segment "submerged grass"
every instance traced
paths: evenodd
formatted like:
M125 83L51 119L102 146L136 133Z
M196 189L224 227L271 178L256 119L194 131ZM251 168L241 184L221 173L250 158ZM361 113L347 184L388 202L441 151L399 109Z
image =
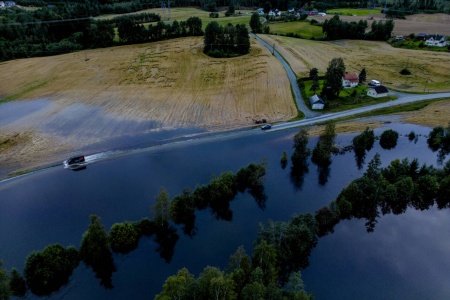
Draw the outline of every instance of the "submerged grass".
M25 86L23 90L15 94L9 96L3 99L0 99L0 103L4 103L10 101L11 101L22 98L27 94L36 90L42 87L43 87L49 83L49 81L44 81L40 83L37 83L37 81L33 81Z

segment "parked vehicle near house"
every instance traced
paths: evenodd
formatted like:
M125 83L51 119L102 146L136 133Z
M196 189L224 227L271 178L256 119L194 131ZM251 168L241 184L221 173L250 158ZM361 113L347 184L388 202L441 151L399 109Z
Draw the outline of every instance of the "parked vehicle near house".
M369 83L370 86L381 86L381 83L377 80L371 80Z

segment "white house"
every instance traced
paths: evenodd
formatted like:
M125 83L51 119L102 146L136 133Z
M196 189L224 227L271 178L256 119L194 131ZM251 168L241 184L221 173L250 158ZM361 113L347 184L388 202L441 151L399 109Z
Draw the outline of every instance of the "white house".
M446 41L444 36L438 35L428 35L425 42L426 45L429 46L444 47L448 45L448 42Z
M375 98L379 98L388 96L388 91L386 87L382 86L375 86L377 87L370 88L367 93L368 96Z
M315 94L309 98L310 104L312 109L319 109L319 110L323 109L325 104L324 100L317 95Z
M2 1L0 1L0 8L4 8L5 7L5 3Z
M345 88L352 88L358 86L359 80L359 78L357 74L355 73L345 73L342 79L342 86Z

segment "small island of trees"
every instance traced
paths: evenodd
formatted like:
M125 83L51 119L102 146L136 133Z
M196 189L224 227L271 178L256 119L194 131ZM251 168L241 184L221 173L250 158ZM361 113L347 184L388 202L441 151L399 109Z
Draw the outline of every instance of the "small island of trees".
M204 41L204 53L210 56L219 58L220 57L232 57L242 55L249 53L250 47L250 42L247 28L243 25L238 24L235 26L229 24L224 27L215 21L211 21L205 28Z

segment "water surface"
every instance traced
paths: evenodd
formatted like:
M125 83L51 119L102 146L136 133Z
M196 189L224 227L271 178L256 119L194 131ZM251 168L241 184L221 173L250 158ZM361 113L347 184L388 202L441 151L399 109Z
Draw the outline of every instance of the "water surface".
M250 254L257 232L258 222L289 220L293 214L312 213L332 201L349 182L363 174L364 169L358 169L352 153L334 157L327 183L320 185L317 169L312 163L301 187L292 184L288 168L282 170L279 162L283 150L292 153L292 138L296 130L218 139L188 144L179 143L165 147L154 147L147 151L137 151L129 155L106 155L88 166L86 170L74 172L59 167L45 170L23 177L0 183L0 256L8 269L14 266L22 270L27 254L53 243L79 246L83 232L87 229L90 213L99 215L107 230L116 222L139 220L149 216L154 197L162 186L166 188L172 198L186 187L193 189L199 184L209 183L212 176L227 171L236 172L240 167L266 159L268 163L265 188L268 199L263 210L248 193L239 194L231 204L233 215L231 222L216 219L208 210L198 211L196 222L197 234L192 238L185 236L178 227L179 238L170 265L161 259L155 250L158 246L152 238L142 238L138 249L127 255L114 255L118 271L112 275L114 289L107 290L100 286L92 271L82 265L76 270L69 284L49 298L54 299L106 298L111 299L149 299L159 292L166 278L185 266L197 276L207 264L225 268L230 255L242 244ZM336 233L320 239L317 248L313 250L310 267L302 272L307 291L316 293L316 299L424 299L442 299L448 292L449 268L448 252L449 212L432 209L426 212L410 210L405 215L381 217L374 233L366 233L363 220L345 221L336 226ZM437 155L428 150L424 137L431 129L407 124L387 124L386 127L397 129L402 135L395 150L383 150L377 143L367 156L366 163L379 151L384 167L394 158L419 158L421 163L436 163ZM336 140L344 146L352 141L353 135L341 135ZM421 135L416 143L408 141L406 135L412 130ZM317 138L310 138L310 148L314 146ZM376 129L376 134L380 135L383 129Z

